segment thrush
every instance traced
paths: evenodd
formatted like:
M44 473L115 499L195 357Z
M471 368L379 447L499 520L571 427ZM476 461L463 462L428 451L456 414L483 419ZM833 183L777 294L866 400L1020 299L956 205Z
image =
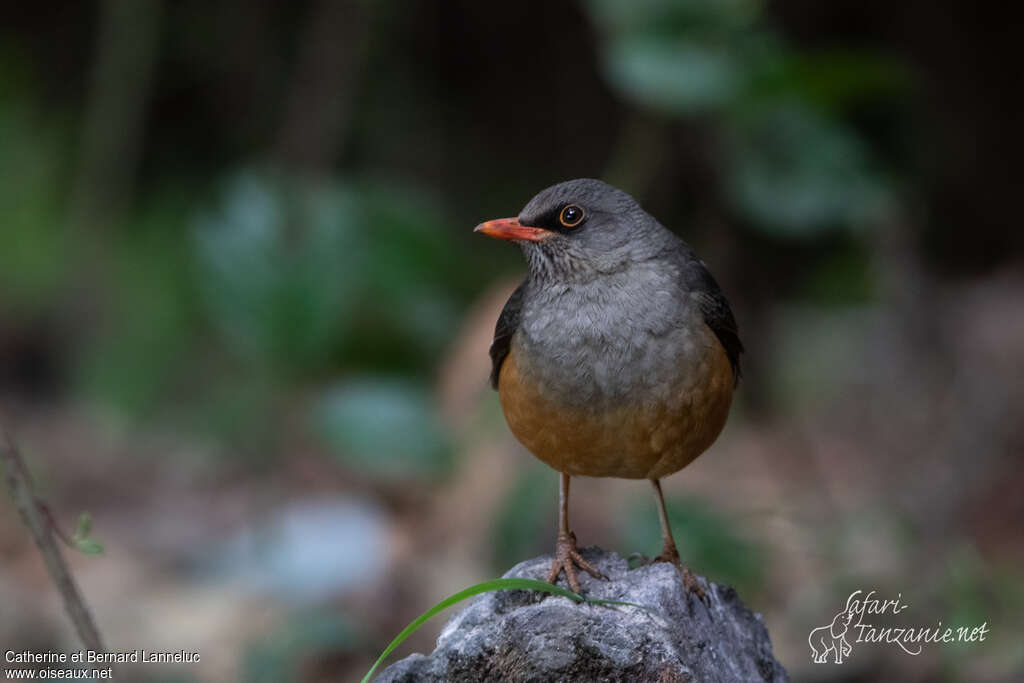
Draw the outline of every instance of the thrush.
M743 348L729 303L707 267L687 244L646 212L629 194L596 179L575 179L549 187L531 199L517 217L485 221L474 231L520 244L530 272L507 301L498 319L491 348L491 380L512 433L533 455L560 473L559 523L555 557L547 580L553 584L563 572L572 590L579 592L577 566L597 578L605 578L579 554L567 517L571 476L613 477L650 480L657 504L664 547L654 561L672 562L681 570L686 590L705 596L693 573L682 564L668 521L660 480L688 465L715 441L725 424L740 371L739 358Z

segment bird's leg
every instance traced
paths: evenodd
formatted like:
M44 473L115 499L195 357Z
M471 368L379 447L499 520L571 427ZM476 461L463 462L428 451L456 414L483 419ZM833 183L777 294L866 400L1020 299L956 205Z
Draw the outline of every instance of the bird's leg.
M663 546L660 554L651 562L667 562L676 566L681 573L685 589L689 592L697 595L707 605L709 600L704 590L699 583L695 574L682 563L672 534L668 518L662 490L658 479L651 480L657 502L663 541Z
M564 571L569 585L574 592L579 593L580 588L576 572L576 565L596 578L605 579L599 570L581 557L577 551L575 535L569 530L568 517L568 504L570 475L561 472L560 506L559 515L559 529L554 560L547 578L548 583L555 584L560 573Z

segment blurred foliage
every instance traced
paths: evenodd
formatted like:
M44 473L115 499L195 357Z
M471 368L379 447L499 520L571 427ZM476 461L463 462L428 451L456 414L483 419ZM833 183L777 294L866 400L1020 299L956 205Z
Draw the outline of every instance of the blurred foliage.
M70 252L67 236L62 230L61 197L65 182L67 136L60 125L39 111L39 106L30 100L13 100L0 94L0 138L3 142L3 152L0 156L0 250L0 306L24 314L33 314L52 306L64 281ZM0 67L0 81L4 71Z
M412 383L396 380L365 379L349 381L324 393L315 408L317 429L341 460L350 466L377 476L399 479L411 479L436 476L447 471L451 465L451 448L435 414L430 396L426 391Z
M106 266L102 282L94 282L83 288L83 306L93 309L101 318L93 321L84 345L77 351L74 377L78 390L134 418L150 416L181 396L171 390L178 376L193 377L187 370L194 359L195 345L203 323L191 274L191 256L179 228L187 213L180 200L169 197L156 200L141 210L133 230L117 240L110 240L102 257ZM83 277L87 272L79 268L72 276Z
M882 217L881 208L885 205L883 185L872 174L865 145L848 130L803 104L787 103L738 119L732 134L730 190L738 208L758 225L776 232L785 232L798 236L831 227L862 227Z
M524 559L548 551L554 534L551 520L557 519L558 491L558 478L545 466L531 464L520 475L503 500L493 524L491 566L494 571L503 572Z
M412 373L410 380L370 394L381 420L399 419L399 428L427 424L410 417L425 410L425 380L476 283L475 268L446 240L441 210L423 194L397 186L304 181L269 172L246 171L230 175L212 208L196 209L173 191L140 206L131 230L105 244L103 280L82 290L79 306L93 317L88 333L74 350L71 376L78 391L135 418L172 413L225 435L259 434L283 387L302 379L347 369ZM85 270L67 267L63 253L76 242L63 231L54 178L43 166L38 174L21 174L22 187L0 189L0 204L12 218L2 224L8 249L2 250L0 303L8 309L43 315ZM375 432L344 418L344 405L337 398L319 413L333 442L358 443L355 466L375 462L366 452L376 435L393 435L391 422ZM436 424L422 440L394 457L418 460L420 472L448 467ZM30 169L36 167L16 155L2 157ZM202 394L180 402L200 381ZM393 454L394 438L376 445ZM25 145L24 155L42 153L37 146ZM13 127L26 123L10 116ZM350 439L340 432L355 429Z
M305 182L285 176L247 172L229 180L216 212L197 218L195 236L199 283L211 319L236 354L292 374L306 374L329 367L341 357L362 365L410 369L439 353L456 318L458 294L467 292L473 269L453 269L459 257L441 229L441 212L426 199L400 186L358 186L326 182Z
M342 188L318 188L284 180L268 180L245 174L230 181L215 215L201 215L195 231L199 286L210 318L234 354L276 368L299 371L323 366L354 315L358 283L365 281L365 267L354 198Z
M0 93L0 133L7 144L0 160L0 231L0 307L29 316L73 316L83 332L69 356L71 388L132 418L167 416L254 446L265 441L262 427L289 388L315 394L314 421L350 466L390 472L367 453L378 448L421 471L446 469L447 448L430 441L419 450L396 444L389 428L357 429L340 394L325 384L349 373L405 377L407 381L383 390L372 382L357 385L388 418L420 425L426 381L489 267L452 237L450 211L434 188L372 173L331 177L293 172L270 160L233 169L220 162L183 181L172 174L147 177L145 189L125 213L112 213L99 241L67 219L72 143L67 120L42 108L31 71L13 51L0 58L0 72L8 76ZM890 185L869 147L850 124L850 112L873 98L896 96L908 88L908 70L878 55L842 50L808 52L795 49L772 28L759 1L590 0L583 5L597 29L600 68L614 91L635 108L714 129L722 164L723 198L744 224L782 239L805 239L823 231L868 226L888 209ZM410 139L388 135L381 129L407 126L386 98L432 96L427 83L397 91L394 84L417 82L408 65L376 50L371 53L390 76L369 89L364 112L353 115L361 154L396 156ZM853 240L807 284L823 303L866 301L872 294L860 242ZM158 159L172 168L188 159L166 149ZM103 265L97 280L82 253ZM396 23L401 18L383 10L381 19Z
M845 53L805 55L795 51L759 20L762 9L759 0L686 0L682 2L652 0L636 3L625 0L591 0L588 5L604 37L604 66L609 81L625 98L673 117L714 116L721 130L727 162L723 179L735 209L754 227L795 237L829 229L863 226L880 217L889 199L867 146L842 118L849 106L880 95L890 95L906 87L908 81L902 68L875 55Z

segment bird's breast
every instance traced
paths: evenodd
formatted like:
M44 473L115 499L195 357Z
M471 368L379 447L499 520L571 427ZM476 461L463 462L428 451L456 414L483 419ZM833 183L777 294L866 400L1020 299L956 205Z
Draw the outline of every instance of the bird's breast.
M724 426L732 396L733 372L723 347L695 310L675 291L652 289L639 296L609 300L614 290L600 298L576 296L572 301L547 300L547 306L527 307L500 374L499 396L511 430L533 454L556 469L570 474L632 478L658 478L682 468L710 445Z
M599 286L563 287L552 286L525 306L520 327L513 339L513 346L530 365L521 369L545 387L544 392L566 404L576 403L594 408L604 403L619 403L631 396L647 399L666 389L666 375L675 375L680 368L700 361L707 345L703 322L695 306L690 305L687 296L665 282L619 282L609 278Z

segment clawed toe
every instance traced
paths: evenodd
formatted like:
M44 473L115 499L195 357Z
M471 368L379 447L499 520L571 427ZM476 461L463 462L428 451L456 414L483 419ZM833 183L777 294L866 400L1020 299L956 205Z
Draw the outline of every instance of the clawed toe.
M699 600L710 608L710 598L698 578L689 568L682 564L679 554L675 548L664 548L660 554L651 561L651 563L664 562L672 564L678 569L682 577L684 587L687 593L696 595Z
M580 589L576 568L582 569L595 578L606 580L608 579L594 566L583 558L577 551L575 535L571 533L567 534L560 534L557 542L555 556L547 579L549 583L555 584L560 573L564 572L570 587L574 592L579 593Z
M696 575L688 568L684 566L680 570L682 574L684 588L689 593L695 594L700 601L708 607L711 605L710 597L701 585Z

